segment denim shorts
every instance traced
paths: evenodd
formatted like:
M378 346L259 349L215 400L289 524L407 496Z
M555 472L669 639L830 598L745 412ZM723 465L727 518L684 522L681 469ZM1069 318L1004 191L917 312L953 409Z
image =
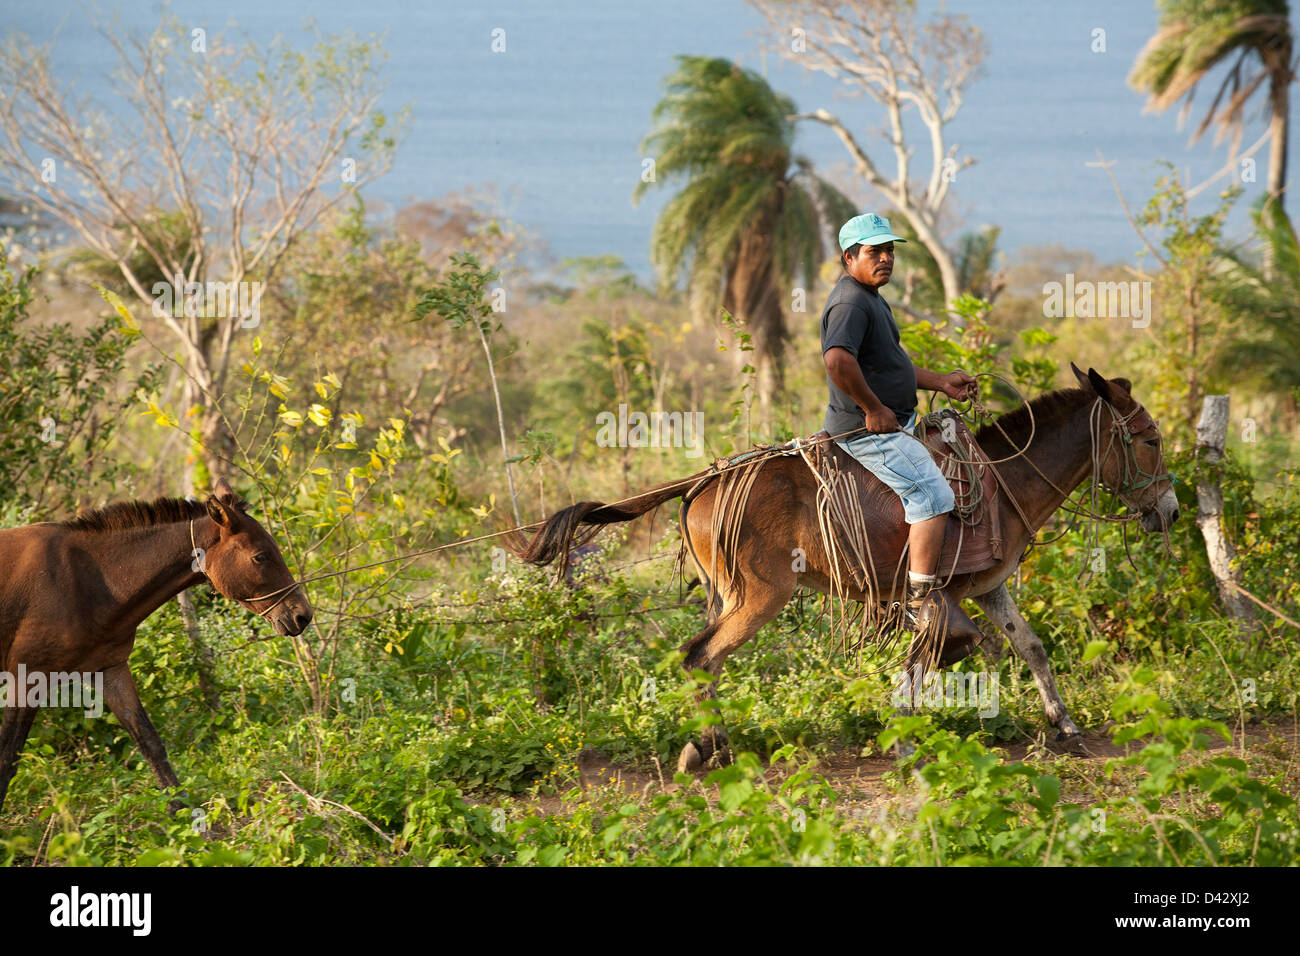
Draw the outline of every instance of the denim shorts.
M862 433L837 443L902 498L906 523L913 524L950 512L955 504L954 492L928 451L911 433L916 423L916 414L914 410L901 431L881 434Z

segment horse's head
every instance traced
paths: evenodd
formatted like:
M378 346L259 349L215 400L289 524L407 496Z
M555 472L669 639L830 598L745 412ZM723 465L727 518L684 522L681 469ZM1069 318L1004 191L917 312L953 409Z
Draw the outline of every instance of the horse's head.
M1098 431L1096 453L1100 460L1099 476L1103 485L1114 493L1130 508L1139 513L1141 526L1148 532L1164 531L1178 518L1179 509L1170 474L1165 465L1162 439L1155 420L1131 394L1131 382L1123 378L1107 379L1091 368L1085 374L1071 362L1071 368L1085 393L1093 394L1101 400L1100 415L1092 425Z
M258 614L266 617L278 634L289 636L298 635L307 627L313 616L312 606L288 569L277 543L260 524L246 513L244 501L239 500L227 482L220 478L205 503L208 514L218 528L218 540L204 554L204 570L218 592Z

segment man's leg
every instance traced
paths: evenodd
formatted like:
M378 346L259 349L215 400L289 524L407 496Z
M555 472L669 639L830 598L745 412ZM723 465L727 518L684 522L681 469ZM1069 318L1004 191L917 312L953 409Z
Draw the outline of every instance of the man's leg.
M945 534L948 514L955 504L952 489L926 448L908 432L915 420L914 414L899 432L865 435L840 445L900 496L904 506L904 517L909 526L909 570L907 590L907 627L912 628L917 624L917 613L934 584Z
M933 579L937 568L944 539L947 517L946 513L911 524L909 531L909 568L913 575Z
M910 461L917 484L904 498L905 516L909 524L909 564L906 624L911 630L920 626L924 606L932 589L937 583L937 574L949 516L955 502L951 487L926 449L918 441L899 446L900 456Z

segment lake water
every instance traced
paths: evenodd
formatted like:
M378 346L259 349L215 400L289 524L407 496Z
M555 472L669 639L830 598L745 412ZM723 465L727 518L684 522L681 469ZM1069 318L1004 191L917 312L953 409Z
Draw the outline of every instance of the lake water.
M554 257L618 254L643 278L649 276L649 236L655 217L670 194L666 189L634 208L629 198L641 172L640 142L676 53L720 55L766 71L769 81L806 111L823 106L840 115L886 171L893 167L887 145L867 131L884 121L880 108L868 99L844 99L842 85L759 50L768 28L756 11L736 0L639 4L550 0L526 3L394 2L283 4L229 0L210 14L208 5L182 0L170 8L185 23L216 32L231 21L260 41L278 34L294 43L309 15L325 30L386 33L386 108L412 105L411 129L390 175L372 187L369 195L393 204L493 182L500 190L505 214L548 243ZM1188 168L1195 183L1222 165L1224 152L1206 140L1189 150L1175 114L1142 115L1142 98L1125 84L1135 56L1156 26L1153 4L1133 1L1021 2L947 3L947 10L966 14L987 36L991 49L983 78L971 84L948 138L979 163L958 173L950 202L955 220L968 229L992 222L1002 228L1001 248L1013 256L1021 246L1054 243L1086 249L1107 260L1129 259L1139 245L1102 170L1086 166L1101 153L1110 160L1132 206L1145 203L1162 157ZM57 32L55 64L84 91L98 92L115 60L79 4L7 4L6 26L44 42ZM796 147L826 173L854 182L843 148L827 128L810 124L801 129ZM157 23L159 3L104 4L127 25L144 30ZM1258 173L1231 224L1238 237L1247 230L1246 203L1265 189L1266 148L1258 153ZM923 140L914 133L915 167L928 174ZM492 30L505 29L506 52L491 51ZM1093 30L1106 30L1106 52L1092 52ZM1247 145L1265 129L1258 119L1247 130ZM1198 208L1208 208L1216 190L1208 190Z

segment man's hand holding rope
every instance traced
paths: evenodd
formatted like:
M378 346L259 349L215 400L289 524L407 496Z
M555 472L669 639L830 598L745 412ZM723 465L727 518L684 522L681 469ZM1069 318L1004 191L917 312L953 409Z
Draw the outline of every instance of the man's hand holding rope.
M961 370L956 370L943 376L940 388L949 398L962 401L975 399L978 393L978 384L976 378Z

